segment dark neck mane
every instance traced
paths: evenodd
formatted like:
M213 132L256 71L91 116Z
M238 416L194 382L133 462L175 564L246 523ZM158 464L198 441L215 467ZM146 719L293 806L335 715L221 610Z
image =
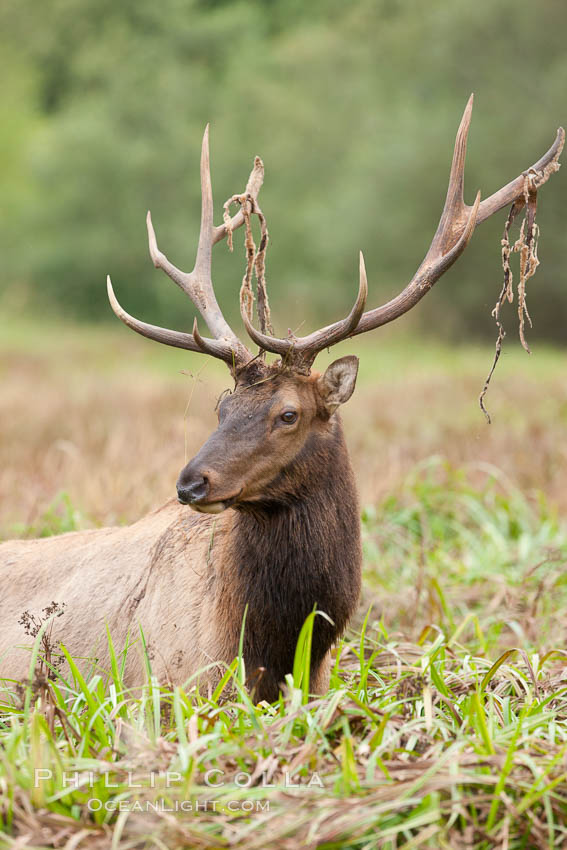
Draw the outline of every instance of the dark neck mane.
M239 632L246 603L248 607L245 627L244 658L248 675L260 667L265 668L256 691L256 697L272 700L277 697L278 686L292 669L296 643L301 627L315 605L333 620L333 626L323 617L316 617L312 648L312 674L316 672L330 645L343 631L357 603L360 589L360 528L357 493L338 415L331 431L324 435L312 435L302 452L269 489L271 498L242 506L235 519L230 553L228 558L230 575L223 589L221 607L230 620L234 639Z

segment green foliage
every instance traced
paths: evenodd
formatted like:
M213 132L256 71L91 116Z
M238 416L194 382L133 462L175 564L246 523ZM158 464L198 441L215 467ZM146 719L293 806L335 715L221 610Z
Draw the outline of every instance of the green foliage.
M83 516L73 505L68 493L62 490L48 506L42 514L37 522L29 525L18 525L13 529L13 533L22 537L46 537L78 530L84 522Z
M300 846L385 848L422 847L488 849L495 846L560 848L566 839L567 690L564 649L553 647L567 614L567 587L562 576L567 555L567 532L541 503L528 503L494 471L483 480L435 461L417 469L400 493L363 517L366 542L366 579L380 590L362 625L337 646L329 693L305 700L305 665L315 612L309 616L297 647L295 668L279 701L255 704L244 688L241 652L212 694L198 694L191 681L175 688L156 683L142 633L117 648L108 633L110 669L84 669L84 660L72 659L62 646L68 667L51 665L52 679L40 675L47 619L31 650L32 679L22 689L7 683L0 693L0 826L9 847L24 835L30 846L59 846L63 840L86 847L112 847L245 847ZM138 652L143 654L147 680L140 688L129 689L124 680L125 655ZM411 623L399 637L406 603L411 607ZM430 608L427 588L439 601ZM514 615L523 609L523 623L514 622Z
M263 155L267 171L262 203L273 237L268 263L268 278L280 331L300 324L310 314L320 323L347 310L355 287L358 248L365 250L373 305L391 296L415 271L435 229L442 202L455 130L471 89L477 93L467 175L468 199L479 185L486 195L535 161L550 144L563 115L567 68L564 39L567 11L554 0L538 3L394 0L302 3L297 0L165 0L161 3L55 0L47 4L10 0L0 14L0 40L11 71L1 92L0 170L6 190L1 221L4 265L3 302L9 308L48 309L96 319L110 318L103 284L109 271L125 307L149 320L189 328L192 309L167 281L158 279L146 254L144 216L151 207L161 246L179 266L192 266L199 220L198 154L203 126L210 120L217 222L224 198L243 188L255 153ZM419 322L441 334L493 333L490 309L499 289L501 220L483 226L457 267L419 309ZM567 305L562 256L564 224L559 175L541 192L542 262L531 307L539 334L564 339L562 313ZM243 260L240 235L234 257L218 245L215 260L215 284L229 314L234 316Z
M540 494L535 497L535 508L497 469L481 465L477 469L456 470L438 458L432 458L416 468L399 494L388 497L378 512L369 507L363 513L366 578L390 628L400 628L416 637L432 623L461 635L464 629L477 652L489 653L518 641L523 647L535 642L550 649L559 645L561 611L567 606L567 583L564 566L567 561L567 532ZM509 602L504 619L499 604L505 600ZM400 587L410 591L400 598Z

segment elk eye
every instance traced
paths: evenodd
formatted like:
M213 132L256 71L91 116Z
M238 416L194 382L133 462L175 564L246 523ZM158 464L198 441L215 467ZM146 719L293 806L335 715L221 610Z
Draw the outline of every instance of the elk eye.
M287 424L293 424L297 419L297 412L292 410L288 410L283 412L280 417L283 422Z

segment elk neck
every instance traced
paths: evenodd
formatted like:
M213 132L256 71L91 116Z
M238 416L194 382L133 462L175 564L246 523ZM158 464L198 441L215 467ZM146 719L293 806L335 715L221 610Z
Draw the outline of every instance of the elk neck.
M260 667L265 668L256 690L257 698L276 699L280 682L292 669L296 643L302 625L315 606L332 618L332 626L324 617L316 616L312 647L312 675L316 672L331 644L343 631L358 602L361 564L360 525L357 492L339 416L335 413L324 433L312 434L301 452L268 488L265 499L241 506L235 513L225 577L219 600L219 613L224 621L231 623L232 639L237 642L246 605L247 609L244 639L244 657L248 674Z

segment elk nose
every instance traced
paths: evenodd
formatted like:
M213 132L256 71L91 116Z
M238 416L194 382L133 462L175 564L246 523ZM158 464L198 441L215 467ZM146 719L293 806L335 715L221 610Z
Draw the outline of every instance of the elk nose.
M203 500L207 494L209 487L209 482L207 477L200 475L195 475L194 478L187 483L179 481L177 483L177 487L178 501L183 504L189 504Z

